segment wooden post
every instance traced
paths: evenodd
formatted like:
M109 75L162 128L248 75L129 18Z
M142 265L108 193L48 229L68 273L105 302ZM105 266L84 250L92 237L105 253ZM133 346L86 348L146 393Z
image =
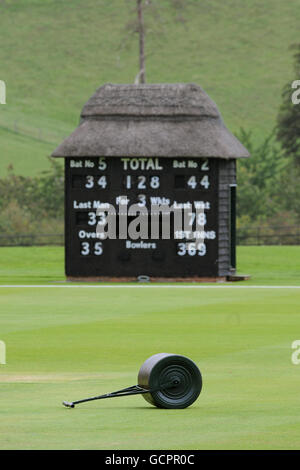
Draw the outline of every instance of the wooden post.
M231 268L235 270L236 268L236 184L231 184L230 187L230 239L230 243L231 263Z

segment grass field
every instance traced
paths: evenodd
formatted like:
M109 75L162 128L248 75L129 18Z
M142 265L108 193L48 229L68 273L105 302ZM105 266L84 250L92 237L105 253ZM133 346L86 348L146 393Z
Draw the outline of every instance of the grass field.
M17 173L28 175L48 167L47 157L55 148L77 125L81 108L95 90L106 82L133 83L137 72L137 37L133 35L128 43L130 47L124 48L128 34L124 27L136 14L131 11L136 1L116 0L11 0L0 3L1 26L0 39L0 79L7 83L7 105L0 105L0 132L1 146L0 173L4 173L7 166L12 162ZM146 45L148 82L195 82L202 86L218 105L225 121L232 132L238 132L241 126L252 131L257 142L266 136L274 126L281 99L282 86L298 78L293 75L293 58L288 46L299 41L300 0L263 0L192 0L187 11L183 12L186 23L178 22L168 0L160 0L160 22L154 21L147 11L145 16L150 30Z
M0 365L0 449L295 449L299 447L300 420L299 409L299 367L291 363L292 341L299 339L300 271L300 247L243 247L238 250L239 271L252 274L253 280L228 288L221 285L214 288L126 288L58 288L17 287L17 284L63 285L63 248L0 248L0 339L5 341L7 349L7 365ZM63 408L60 402L107 392L135 384L138 370L145 359L156 352L175 352L192 358L202 370L204 385L200 397L190 408L183 410L161 410L151 407L141 396L121 398L84 404L73 410ZM266 284L281 286L276 289L261 287ZM239 286L253 286L249 290Z

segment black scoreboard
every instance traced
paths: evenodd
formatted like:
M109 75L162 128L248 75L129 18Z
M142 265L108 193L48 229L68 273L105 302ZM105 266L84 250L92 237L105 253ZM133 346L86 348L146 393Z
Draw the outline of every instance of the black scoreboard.
M66 224L66 274L70 277L136 278L143 275L151 277L169 278L200 277L214 277L218 275L218 163L216 159L184 158L128 158L124 157L86 158L66 158ZM151 228L151 216L154 207L162 206L184 211L185 223L182 231L174 224L174 218L170 217L170 237L163 239L161 226L158 237L154 237ZM132 205L138 205L142 211L148 211L148 232L141 237L131 236L130 230L121 236L119 227L120 209L125 207L129 214ZM100 238L98 229L105 226L108 222L109 207L114 207L116 214L116 238ZM131 214L127 216L128 227L135 220Z

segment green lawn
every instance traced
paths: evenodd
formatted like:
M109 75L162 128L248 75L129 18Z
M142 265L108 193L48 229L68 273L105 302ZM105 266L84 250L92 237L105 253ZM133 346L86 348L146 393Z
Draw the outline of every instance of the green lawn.
M292 341L299 339L300 317L300 288L284 288L285 284L300 286L299 247L239 247L238 258L241 272L252 274L253 280L233 285L282 285L281 289L265 288L237 289L224 287L192 289L154 288L148 289L113 288L89 289L0 287L0 339L5 341L7 349L7 365L0 365L0 449L295 449L299 448L300 416L297 412L299 405L299 367L291 363ZM120 398L84 404L72 410L63 408L60 402L107 392L135 384L138 370L145 359L156 352L175 352L192 358L199 366L203 375L203 390L199 398L190 408L183 410L161 410L151 407L141 396ZM0 276L2 284L30 283L52 285L63 280L63 248L0 248Z
M47 156L77 124L82 106L100 85L108 82L119 83L133 83L137 73L137 37L133 34L129 42L125 24L136 15L131 11L135 1L115 0L9 0L0 2L1 27L0 40L0 79L7 83L7 105L0 105L0 129L1 147L0 172L4 173L8 163L13 163L17 173L28 175L48 167ZM288 46L299 41L299 29L300 15L299 0L284 2L280 0L193 0L188 10L183 13L186 23L176 21L169 0L159 0L161 20L153 19L147 10L145 15L150 31L146 44L148 82L195 82L202 86L218 105L226 124L232 132L238 132L241 126L252 131L257 142L266 136L274 126L281 99L282 86L300 77L294 77L292 53ZM157 22L161 27L161 33L157 32Z

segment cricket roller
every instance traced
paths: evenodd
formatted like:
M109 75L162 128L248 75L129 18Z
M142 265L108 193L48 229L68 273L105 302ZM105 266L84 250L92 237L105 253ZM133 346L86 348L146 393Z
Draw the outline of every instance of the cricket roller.
M101 399L132 395L141 394L147 402L159 408L172 409L179 409L186 408L196 401L202 390L202 376L200 371L196 364L190 359L182 355L166 353L158 353L148 358L142 365L138 374L138 385L136 385L103 395L88 398L71 402L64 401L63 405L70 408L74 408L77 404Z

